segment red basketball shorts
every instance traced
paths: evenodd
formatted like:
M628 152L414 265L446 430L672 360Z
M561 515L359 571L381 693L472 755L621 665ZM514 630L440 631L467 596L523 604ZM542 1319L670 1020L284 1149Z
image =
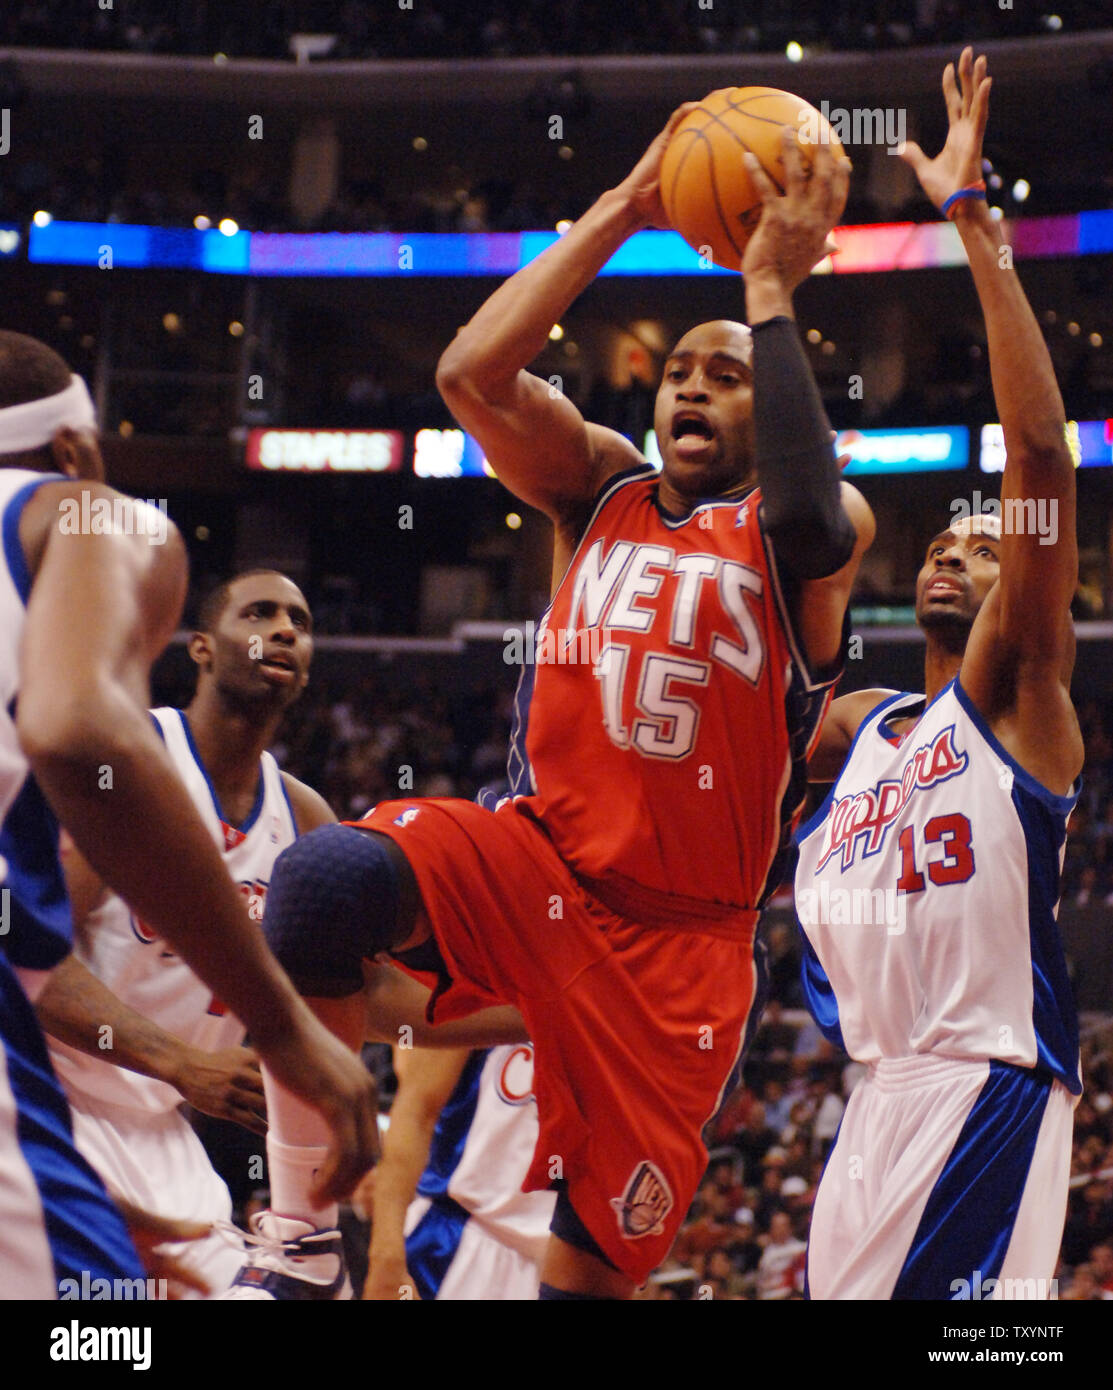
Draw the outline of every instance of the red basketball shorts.
M359 823L392 837L409 860L452 984L435 1002L434 1021L446 1021L504 1001L519 1008L535 1046L535 1087L541 1133L524 1189L543 1189L564 1178L572 1207L599 1246L617 1267L639 1283L667 1256L707 1164L701 1130L714 1113L740 1052L755 985L752 912L715 926L646 926L610 912L584 891L537 822L508 802L493 813L467 801L431 799L379 804Z

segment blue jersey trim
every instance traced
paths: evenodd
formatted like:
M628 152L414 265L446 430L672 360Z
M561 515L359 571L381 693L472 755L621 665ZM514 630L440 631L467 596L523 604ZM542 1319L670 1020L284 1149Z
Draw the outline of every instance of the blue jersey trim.
M1080 1041L1074 996L1055 914L1060 892L1060 854L1066 833L1065 816L1048 806L1045 800L1014 779L1011 797L1023 831L1028 869L1028 923L1033 992L1032 1017L1037 1047L1037 1066L1058 1078L1076 1096L1083 1092L1078 1070Z
M233 825L224 815L214 786L196 747L188 717L185 710L177 711L190 752L207 785L216 815L223 824ZM265 796L265 785L261 766L258 775L256 796L254 804L247 818L240 826L231 826L242 834L247 834L257 821L263 807Z
M8 863L4 886L10 890L11 921L8 934L0 938L0 952L21 969L50 970L70 952L72 941L72 914L58 855L59 829L57 820L33 776L27 775L0 828L0 856Z
M445 1196L434 1200L428 1210L405 1240L407 1270L415 1282L421 1301L431 1301L435 1299L457 1253L469 1215L466 1209L452 1199Z
M1073 809L1081 789L1081 780L1076 781L1072 792L1065 796L1054 793L1042 784L1016 761L998 741L981 712L976 707L956 676L953 683L956 697L960 705L996 756L1012 770L1014 781L1014 786L1018 783L1032 795L1036 797L1053 812L1067 817Z
M825 1039L848 1054L841 1030L838 1002L828 977L803 927L797 918L797 923L803 946L801 966L801 980L808 1009Z
M416 1191L419 1195L434 1198L447 1197L450 1182L461 1161L478 1105L480 1078L491 1050L474 1050L468 1058L458 1081L438 1120L430 1147L429 1161L418 1183Z
M55 1077L46 1050L45 1043L32 1008L5 959L0 954L0 1045L5 1051L8 1081L16 1106L16 1137L40 1194L45 1230L53 1261L56 1282L68 1277L80 1282L84 1271L92 1278L143 1280L146 1276L120 1214L112 1204L98 1176L74 1146L68 1105Z
M33 494L47 482L68 481L62 474L48 473L31 480L13 494L4 510L2 529L4 556L15 587L22 603L25 607L31 592L32 578L19 537L19 528L24 506Z
M654 505L663 524L670 530L677 530L696 518L699 513L717 507L729 507L739 511L758 489L755 483L744 493L731 498L702 498L694 504L690 511L682 515L673 514L663 507L660 501L659 490L655 490L653 497Z
M281 770L276 768L279 782L290 817L292 830L295 838L300 835L299 825L286 782Z
M962 1279L969 1290L999 1277L1013 1231L1050 1091L1049 1078L991 1059L987 1079L971 1109L929 1197L892 1295L893 1300L957 1300L962 1294L952 1286Z

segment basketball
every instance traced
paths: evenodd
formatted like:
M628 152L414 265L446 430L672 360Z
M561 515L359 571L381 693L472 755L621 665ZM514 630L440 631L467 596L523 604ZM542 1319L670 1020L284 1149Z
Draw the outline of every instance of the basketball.
M742 160L743 152L752 151L782 193L785 179L781 149L783 126L796 126L798 143L809 170L817 144L830 143L837 157L847 157L827 118L803 99L785 91L766 87L724 88L713 92L676 128L664 156L660 185L663 204L672 227L695 249L725 269L740 270L743 253L760 217L761 201Z

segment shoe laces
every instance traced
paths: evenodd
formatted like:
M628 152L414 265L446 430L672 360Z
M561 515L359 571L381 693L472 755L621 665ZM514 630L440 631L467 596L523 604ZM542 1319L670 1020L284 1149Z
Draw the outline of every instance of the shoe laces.
M229 1221L221 1220L213 1223L213 1228L227 1243L243 1250L249 1263L267 1268L282 1268L282 1263L291 1259L310 1257L316 1254L337 1253L333 1250L313 1251L313 1244L331 1246L341 1236L337 1228L307 1231L305 1235L291 1239L269 1234L262 1229L262 1221L270 1212L259 1212L250 1218L250 1230L246 1231Z

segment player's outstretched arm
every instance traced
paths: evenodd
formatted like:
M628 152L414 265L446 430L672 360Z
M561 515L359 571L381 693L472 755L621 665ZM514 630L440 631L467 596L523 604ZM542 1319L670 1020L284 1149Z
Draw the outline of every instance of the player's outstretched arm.
M460 1019L434 1025L427 1020L426 1009L433 992L395 966L379 961L365 961L363 965L365 988L363 998L367 1010L366 1041L396 1044L403 1037L420 1048L477 1048L529 1041L523 1018L512 1006L492 1006Z
M1040 779L1065 791L1082 765L1082 745L1068 691L1073 641L1070 607L1078 579L1075 471L1066 441L1064 407L1046 344L1012 263L1012 255L982 197L963 197L951 206L963 242L985 320L994 395L1006 443L1006 464L1002 485L1002 529L999 582L983 605L970 638L960 677L964 687L987 718L1012 717L1007 736L1020 740L1014 754ZM976 188L982 173L982 148L991 82L984 60L967 48L960 57L958 78L949 63L942 79L950 126L944 150L931 161L916 144L907 145L903 154L937 208L960 189Z
M126 1005L72 954L54 969L35 1006L44 1032L97 1059L173 1085L194 1108L221 1119L234 1121L259 1134L266 1133L265 1108L262 1080L255 1051L246 1047L235 1047L211 1054L191 1046Z
M419 1297L407 1269L404 1230L406 1212L415 1195L419 1179L429 1159L429 1150L438 1117L459 1079L470 1054L469 1048L436 1052L395 1047L393 1063L399 1086L391 1111L389 1128L384 1138L382 1158L372 1177L370 1209L372 1222L368 1273L363 1294L365 1300L392 1301Z
M19 535L33 578L23 638L17 732L42 790L92 868L174 947L249 1029L259 1050L283 1081L327 1116L336 1140L320 1179L321 1192L349 1191L373 1158L377 1142L373 1082L357 1060L315 1020L269 953L147 714L149 668L175 628L186 589L186 560L180 536L162 520L162 544L151 544L151 528L140 525L106 534L74 534L58 525L63 501L81 507L81 492L87 489L89 515L101 498L110 512L126 500L102 484L62 483L42 486L24 508Z
M559 523L592 498L610 475L643 460L634 446L614 431L586 424L578 409L555 384L541 380L525 369L545 348L552 327L628 237L645 226L667 226L658 188L661 161L672 130L693 107L689 103L677 110L626 180L604 194L552 247L502 285L460 331L440 359L436 385L459 423L477 438L500 479L516 495Z
M808 178L793 129L785 128L783 150L786 184L782 196L753 156L746 155L747 169L762 199L762 216L742 259L747 315L753 331L755 461L762 494L762 520L780 567L795 584L794 619L812 669L830 665L840 654L844 613L861 558L873 539L875 527L871 509L856 488L841 481L828 420L795 324L791 295L830 248L830 233L844 210L848 188L849 163L836 159L828 145L817 146L811 174Z

